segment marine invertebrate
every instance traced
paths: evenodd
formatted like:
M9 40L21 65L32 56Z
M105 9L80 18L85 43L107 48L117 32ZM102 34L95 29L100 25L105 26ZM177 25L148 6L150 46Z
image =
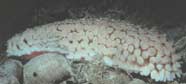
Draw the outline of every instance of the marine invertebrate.
M157 31L152 29L143 28L139 25L134 25L126 21L113 20L105 19L83 19L79 20L69 20L58 22L56 22L40 26L35 27L31 29L28 29L22 33L16 35L7 41L8 46L7 51L8 55L18 55L16 56L30 55L34 52L42 53L46 53L55 52L65 54L67 59L78 60L84 60L93 62L97 61L102 62L106 65L111 67L116 66L124 70L132 72L139 73L145 76L151 75L149 76L156 81L171 81L176 78L176 76L180 77L181 72L180 68L181 66L179 61L180 56L174 53L175 49L172 46L172 42L168 42L165 35L161 34Z

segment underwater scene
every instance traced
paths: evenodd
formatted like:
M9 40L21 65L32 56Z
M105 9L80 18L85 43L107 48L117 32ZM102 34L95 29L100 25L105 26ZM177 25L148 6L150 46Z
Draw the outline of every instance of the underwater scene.
M54 1L46 0L34 0L32 1L25 1L15 2L9 9L7 14L3 16L7 20L1 19L5 22L1 25L0 32L0 84L186 84L186 19L182 2L165 2L138 0L131 1L127 0L82 0L58 0ZM21 2L25 5L20 5Z

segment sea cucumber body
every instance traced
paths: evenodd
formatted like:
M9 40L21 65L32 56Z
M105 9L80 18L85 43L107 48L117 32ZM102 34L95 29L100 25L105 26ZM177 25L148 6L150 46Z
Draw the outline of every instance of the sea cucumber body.
M121 21L105 19L83 19L79 20L67 20L65 21L52 23L32 28L33 29L28 29L22 33L17 34L8 41L8 46L7 51L8 55L14 55L21 56L29 54L35 51L39 51L56 52L63 53L67 54L67 59L80 60L82 59L93 62L96 60L99 60L104 63L108 66L117 66L122 69L127 71L139 73L142 75L146 76L150 75L153 80L158 81L172 81L176 76L180 77L181 72L180 67L181 67L179 61L180 57L174 53L174 48L172 47L172 43L167 41L166 35L161 34L157 31L152 29L143 28L139 25L134 25L130 23L125 21Z

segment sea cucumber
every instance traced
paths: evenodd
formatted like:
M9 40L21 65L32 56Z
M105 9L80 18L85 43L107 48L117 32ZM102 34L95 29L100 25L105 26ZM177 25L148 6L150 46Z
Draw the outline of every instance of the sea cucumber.
M19 56L28 55L35 51L40 52L44 51L51 52L57 52L66 54L66 59L80 60L82 59L93 62L96 60L101 62L108 66L116 66L121 69L131 72L139 73L141 75L145 76L149 76L156 81L171 81L180 76L182 72L181 69L181 65L179 61L180 56L175 53L175 49L172 42L168 41L165 34L162 34L155 29L151 29L145 28L139 25L135 25L129 22L122 20L116 20L103 18L99 19L95 19L91 18L92 19L68 20L51 23L45 25L39 26L33 28L29 28L22 33L17 34L7 41L7 53L9 56L14 55Z

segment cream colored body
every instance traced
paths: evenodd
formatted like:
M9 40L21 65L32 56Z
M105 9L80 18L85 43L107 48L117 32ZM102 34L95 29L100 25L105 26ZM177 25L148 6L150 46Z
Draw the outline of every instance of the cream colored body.
M170 81L175 79L176 74L179 78L182 70L178 69L181 67L179 62L180 56L177 56L174 52L174 48L172 47L172 43L167 41L166 36L158 33L158 31L145 29L138 25L134 25L129 23L125 21L120 21L104 19L82 19L80 20L67 20L62 22L58 22L52 23L45 25L36 27L32 29L28 29L22 33L16 35L8 41L8 46L7 53L10 55L15 55L20 56L24 55L29 54L34 51L43 51L58 52L67 54L67 59L79 60L83 59L92 62L99 61L104 63L109 66L117 66L117 67L127 71L139 73L146 76L150 75L153 80L158 81Z

